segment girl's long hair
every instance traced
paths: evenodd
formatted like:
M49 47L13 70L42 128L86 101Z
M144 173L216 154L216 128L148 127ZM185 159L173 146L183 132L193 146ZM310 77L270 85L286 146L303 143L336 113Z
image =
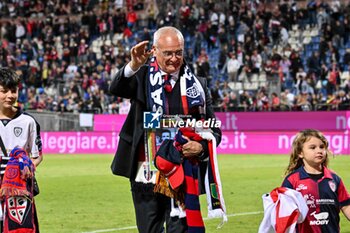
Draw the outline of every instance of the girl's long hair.
M304 143L308 141L311 137L315 137L319 139L324 143L326 151L326 158L322 165L326 167L328 166L329 158L329 156L332 156L332 152L328 149L329 144L327 140L323 134L319 131L314 129L306 129L304 130L303 130L298 133L293 141L291 154L290 155L290 161L285 173L285 175L288 175L303 165L303 160L299 156L302 151Z

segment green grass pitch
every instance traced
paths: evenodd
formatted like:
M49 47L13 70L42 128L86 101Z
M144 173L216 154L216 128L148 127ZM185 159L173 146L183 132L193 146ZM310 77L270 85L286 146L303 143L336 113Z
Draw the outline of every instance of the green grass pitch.
M129 184L127 179L112 175L110 167L112 155L46 155L43 162L37 169L37 177L41 191L40 195L36 197L41 233L78 233L87 232L91 233L104 232L136 232L134 214ZM256 233L263 217L262 194L269 192L282 183L283 175L289 159L287 155L218 155L219 164L223 189L229 220L221 229L217 229L220 219L205 220L206 232L235 233ZM348 190L350 190L350 174L349 170L350 156L337 156L330 159L330 168L337 172L343 180ZM341 233L350 233L350 221L349 223L341 213ZM207 216L205 197L201 196L201 207L203 218Z

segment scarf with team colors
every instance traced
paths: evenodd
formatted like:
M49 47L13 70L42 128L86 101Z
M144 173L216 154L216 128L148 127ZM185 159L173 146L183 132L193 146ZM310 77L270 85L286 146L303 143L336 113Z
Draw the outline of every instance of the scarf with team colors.
M179 78L180 80L180 89L181 99L183 110L184 116L194 111L198 111L202 112L199 108L203 108L203 113L205 110L205 96L203 88L199 81L192 72L188 66L184 63ZM165 81L159 68L159 66L155 57L152 57L148 70L147 89L147 93L148 107L150 111L154 112L158 112L162 115L168 113L168 109L169 105L166 98L164 89Z
M185 175L184 184L183 183L185 192L184 199L186 218L187 223L188 227L188 233L205 233L205 228L200 209L199 193L198 178L198 171L199 167L198 164L198 160L189 158L183 160L184 177ZM180 128L175 138L175 146L180 152L182 149L182 145L188 142L187 140L181 136L185 136L192 140L199 141L203 140L200 136L193 131L188 128Z
M198 141L207 140L209 152L208 164L205 176L205 190L207 199L208 213L208 218L222 218L222 223L218 226L220 226L227 221L226 209L222 191L221 181L218 166L216 150L216 139L210 131L202 129L197 131L193 128L180 128L175 138L175 147L181 150L181 145L185 144L188 140L184 140L182 136L186 136L191 140ZM183 164L185 177L185 212L189 228L189 232L203 232L201 223L205 229L200 211L199 199L198 198L199 192L198 187L198 162L191 160L185 159ZM174 210L173 213L179 213L179 216L183 215L181 210ZM181 208L180 206L175 208ZM190 231L191 228L194 231Z
M3 202L4 209L3 210L3 233L32 233L36 232L36 228L34 218L34 209L33 188L32 190L33 184L34 166L24 150L19 148L14 148L10 154L10 159L7 164L1 185L1 189L0 191Z

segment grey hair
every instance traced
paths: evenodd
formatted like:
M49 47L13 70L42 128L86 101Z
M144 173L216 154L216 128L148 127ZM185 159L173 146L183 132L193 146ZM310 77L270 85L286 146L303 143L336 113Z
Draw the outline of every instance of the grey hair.
M157 46L158 45L158 41L163 34L168 33L173 33L177 35L179 40L184 44L184 38L182 34L177 28L169 26L165 26L158 29L154 34L153 41L153 45Z

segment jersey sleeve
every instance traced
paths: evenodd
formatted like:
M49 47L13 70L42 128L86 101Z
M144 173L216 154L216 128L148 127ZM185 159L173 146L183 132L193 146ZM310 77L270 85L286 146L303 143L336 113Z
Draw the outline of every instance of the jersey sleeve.
M350 195L347 190L342 180L341 179L339 184L338 191L338 199L341 207L345 206L350 205Z
M288 179L289 178L285 178L283 182L282 183L281 187L286 187L287 188L294 189L293 185L291 183Z
M40 126L38 122L34 120L34 122L31 126L30 141L29 148L31 155L32 158L36 158L40 156L42 156L42 142L40 134Z

